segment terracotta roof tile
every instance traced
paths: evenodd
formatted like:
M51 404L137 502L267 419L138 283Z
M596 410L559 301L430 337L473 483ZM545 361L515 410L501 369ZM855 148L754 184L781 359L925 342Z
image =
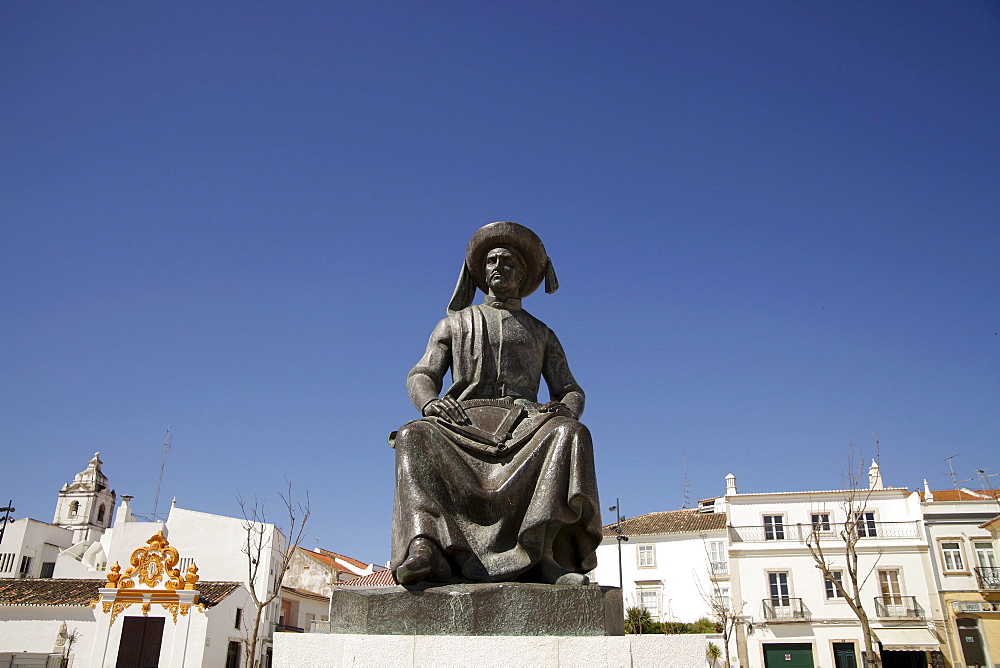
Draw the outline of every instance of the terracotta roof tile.
M695 532L724 529L726 525L726 515L721 513L709 513L699 512L693 508L683 510L656 512L632 518L621 521L622 533L629 536ZM604 537L616 535L615 529L616 523L604 526Z
M361 569L366 569L370 565L361 561L344 555L319 548L320 553L336 558L349 563Z
M329 597L316 592L298 588L288 587L283 585L281 588L285 591L304 598L309 598L317 600L329 601Z
M86 605L99 597L98 589L103 587L107 584L106 580L88 579L61 579L0 579L0 605L33 605L78 606ZM201 581L197 584L201 603L210 608L222 601L242 584L235 582Z
M931 493L935 502L955 501L982 501L1000 498L1000 490L977 490L961 489L959 490L951 489L949 490L932 490ZM922 501L925 500L925 493L921 490L919 494Z
M392 571L388 569L374 572L368 575L343 582L337 584L337 586L346 587L364 587L387 586L392 586L396 584L392 575Z

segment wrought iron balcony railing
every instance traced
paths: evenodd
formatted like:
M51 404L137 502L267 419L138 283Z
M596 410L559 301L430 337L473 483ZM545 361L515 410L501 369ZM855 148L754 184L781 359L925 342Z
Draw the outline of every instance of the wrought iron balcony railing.
M711 575L715 577L723 576L727 576L729 574L728 563L726 562L711 562Z
M978 582L979 590L1000 590L1000 567L976 567L975 571Z
M805 542L813 532L813 527L810 523L778 526L729 526L730 539L734 542L775 542L786 541ZM852 531L857 531L859 539L911 539L920 537L916 520L906 522L864 522L860 531L857 524L851 523L846 529ZM845 530L845 524L831 523L830 530L818 530L815 535L821 541L842 540L841 533Z
M911 596L894 596L890 595L875 597L875 601L876 617L884 619L921 619L925 616L923 610L918 604L915 597Z
M808 612L802 602L801 598L780 597L764 599L762 603L763 607L764 618L769 621L802 621L808 619Z

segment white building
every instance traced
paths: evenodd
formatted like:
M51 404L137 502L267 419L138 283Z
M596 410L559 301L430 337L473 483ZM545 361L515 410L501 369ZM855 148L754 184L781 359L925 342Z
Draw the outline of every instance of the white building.
M927 543L922 526L919 497L904 488L883 488L878 467L873 464L869 489L861 490L862 506L855 505L853 515L849 517L844 490L799 492L737 493L735 479L729 479L723 502L730 526L729 558L734 605L744 613L747 623L738 627L740 663L745 666L758 667L824 666L846 668L862 667L864 643L859 621L831 582L825 581L805 542L815 527L821 546L834 565L844 567L847 561L841 531L855 531L861 536L857 544L859 572L864 580L861 599L880 644L884 668L928 666L940 643L933 631L933 593L924 574L930 571ZM837 572L846 579L843 568Z
M0 543L0 578L52 578L57 558L60 552L72 545L73 531L29 518L21 518L7 525L4 530L3 539Z
M692 622L702 617L712 617L710 605L706 597L713 596L717 585L722 596L728 596L727 536L725 515L712 512L710 508L657 512L623 520L620 525L622 535L627 537L628 541L618 541L614 523L605 527L603 540L597 551L598 566L591 575L593 580L602 585L622 586L625 607L642 607L649 611L653 621ZM619 571L619 546L621 567Z
M948 666L1000 665L1000 563L995 538L986 527L987 522L1000 514L997 490L977 491L962 489L930 491L925 484L921 504L927 541L929 545L933 570L927 574L931 588L938 593L932 599L934 616L939 636L943 638L944 663Z
M7 526L0 552L0 567L11 564L7 577L54 578L50 580L0 580L0 667L6 653L49 655L76 629L80 634L71 652L79 665L97 666L134 665L121 656L135 644L135 634L153 633L160 640L143 645L158 648L160 666L242 666L245 628L254 615L249 586L262 598L277 586L277 561L287 539L273 524L253 523L254 537L262 542L257 577L250 578L246 553L247 532L245 520L182 509L173 504L165 522L140 521L132 512L128 495L117 510L97 454L82 473L59 491L55 516L59 526L22 518ZM123 577L135 556L148 549L156 535L179 553L179 562L173 566L185 578L191 565L198 588L180 594L163 583L143 584L141 574L133 574L131 588L109 588L110 577ZM274 629L281 620L282 603L280 595L264 610L259 636L259 653L266 666ZM159 580L168 576L169 564L161 556ZM184 606L187 597L187 613L163 605ZM84 607L82 603L99 599L95 608ZM147 666L149 657L135 659ZM319 606L306 594L310 606ZM133 599L137 591L146 599Z

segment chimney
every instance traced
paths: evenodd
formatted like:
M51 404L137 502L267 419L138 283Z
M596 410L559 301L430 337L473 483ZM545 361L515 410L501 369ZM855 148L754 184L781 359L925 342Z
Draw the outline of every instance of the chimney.
M869 489L876 490L884 489L879 466L875 460L872 460L872 463L868 473L869 481Z
M737 495L736 477L731 473L725 477L726 483L726 496Z
M923 480L924 490L924 501L929 502L933 502L934 500L933 492L930 489L928 483L926 479Z

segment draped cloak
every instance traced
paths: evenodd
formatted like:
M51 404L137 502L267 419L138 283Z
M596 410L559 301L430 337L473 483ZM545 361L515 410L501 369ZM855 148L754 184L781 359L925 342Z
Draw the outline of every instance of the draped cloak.
M532 581L532 568L545 558L570 571L584 573L596 567L596 549L603 537L591 435L585 426L572 417L543 411L536 398L541 378L545 379L552 401L570 400L582 411L583 394L569 370L561 345L548 327L520 308L497 308L485 304L467 307L442 320L432 335L425 355L409 374L408 385L413 396L413 378L425 375L439 394L449 367L454 381L446 393L461 402L473 424L465 428L438 417L426 417L406 423L396 434L396 481L391 568L395 569L405 560L411 540L420 537L430 538L441 548L452 569L454 579L475 582Z

